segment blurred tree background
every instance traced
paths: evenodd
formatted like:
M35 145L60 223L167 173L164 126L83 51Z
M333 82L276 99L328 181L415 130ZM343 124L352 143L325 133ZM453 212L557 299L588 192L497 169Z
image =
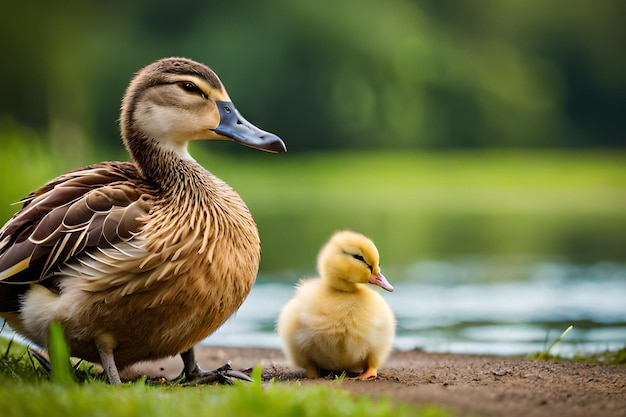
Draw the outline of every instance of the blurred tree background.
M35 128L49 139L81 151L96 142L105 151L120 148L116 124L119 100L132 73L152 60L169 55L186 56L208 64L220 74L233 99L247 117L287 138L290 151L353 149L431 149L509 147L625 147L626 61L624 51L626 3L620 0L540 1L516 0L451 1L367 0L224 1L156 0L94 2L29 0L4 4L0 20L0 41L4 59L0 69L0 111L3 125L14 123Z
M486 0L478 1L402 0L182 1L164 0L110 1L106 2L26 0L4 4L0 16L0 41L3 58L0 67L0 188L3 222L17 209L7 205L67 169L103 160L128 159L120 142L117 123L120 99L134 71L163 56L185 56L208 64L220 75L238 109L252 122L283 137L290 152L286 156L270 156L231 144L194 145L194 156L240 192L257 218L263 239L265 268L312 266L317 249L335 228L354 228L372 236L390 263L409 263L416 259L476 253L541 253L579 261L626 260L626 185L625 156L626 60L624 52L626 4L623 0Z
M128 160L118 131L119 103L133 73L157 58L181 55L210 65L220 76L239 111L253 123L282 137L289 151L286 155L271 155L230 143L192 143L191 154L204 166L235 188L247 203L259 227L263 252L258 280L292 282L314 272L318 249L336 229L354 229L371 237L380 251L383 271L394 285L404 280L452 286L523 280L531 287L527 294L545 293L545 283L618 281L622 286L586 287L586 293L617 287L604 295L609 306L622 304L626 278L626 0L259 0L203 1L181 0L88 1L6 0L0 10L0 226L20 207L11 204L66 170L105 160ZM576 326L600 331L578 339L614 340L624 343L624 315L600 317L579 315L598 307L581 297L572 311L559 310L536 319L537 303L528 303L529 314L516 313L514 320L542 320L536 333L542 344L546 329ZM474 316L464 311L451 322L447 290L442 287L439 305L432 331L437 335L448 322L454 338L463 340ZM487 330L490 347L511 336L526 340L529 327L521 327L522 335L498 327L500 312L476 325ZM273 298L253 307L269 333L274 330L274 317L260 312L277 304ZM400 319L400 331L421 333L422 315L413 322ZM423 300L417 290L405 299L411 312ZM501 305L518 293L502 295ZM469 296L481 298L480 287Z

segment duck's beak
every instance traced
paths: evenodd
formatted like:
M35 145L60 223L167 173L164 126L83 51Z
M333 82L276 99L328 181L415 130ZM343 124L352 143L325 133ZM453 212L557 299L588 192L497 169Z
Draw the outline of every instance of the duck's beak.
M217 133L249 147L275 153L283 153L287 151L284 143L278 136L258 128L244 118L237 110L231 102L225 101L216 101L220 116L220 124L213 130Z
M371 275L368 282L374 285L376 285L388 291L392 292L394 289L393 287L388 281L383 274L379 272L380 273L375 273L371 274Z

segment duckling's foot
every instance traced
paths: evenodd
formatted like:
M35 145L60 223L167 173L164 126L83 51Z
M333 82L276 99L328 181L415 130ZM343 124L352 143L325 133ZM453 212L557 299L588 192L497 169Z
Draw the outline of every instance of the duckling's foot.
M307 378L316 378L320 377L320 372L318 366L313 364L311 364L307 366L306 369Z
M214 370L207 371L200 368L195 359L193 348L180 354L183 359L184 367L185 383L190 385L209 384L215 384L234 385L234 379L243 380L249 382L253 382L253 380L245 373L232 369L231 362L229 361L223 366Z
M372 367L368 367L365 371L353 379L363 380L367 380L376 379L377 377L377 369Z

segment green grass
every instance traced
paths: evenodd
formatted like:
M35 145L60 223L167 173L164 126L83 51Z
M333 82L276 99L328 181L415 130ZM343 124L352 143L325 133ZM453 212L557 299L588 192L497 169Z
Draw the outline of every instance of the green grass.
M354 396L341 389L341 378L335 387L315 386L302 387L298 383L286 384L262 381L260 367L255 368L253 375L254 383L238 383L234 386L182 386L174 384L150 384L143 380L116 386L108 385L94 374L63 366L51 377L38 367L24 346L0 339L4 353L0 359L0 413L3 417L24 416L34 417L77 416L139 416L162 417L174 415L215 415L245 417L256 416L332 417L336 416L393 417L411 416L424 417L441 417L451 415L435 407L416 407L397 403L386 398L374 399L364 396ZM64 364L69 360L63 347L57 346L56 361ZM59 334L55 329L56 344L62 344ZM77 379L77 372L83 377Z
M3 353L0 357L0 386L9 385L29 381L34 381L48 377L44 370L36 365L34 358L26 348L13 340L7 340L0 338L0 347Z
M558 344L573 328L573 325L568 326L549 346L541 352L528 356L528 359L538 360L542 360L549 359L554 357L550 352L554 346Z
M597 353L575 354L570 357L566 357L550 353L553 347L559 343L572 329L574 325L571 325L562 332L547 348L540 352L525 356L527 360L566 361L601 364L608 365L626 365L626 345L624 348L614 351L606 351Z
M571 362L590 363L608 365L619 365L626 366L626 347L622 348L622 349L614 351L607 351L596 353L575 354L570 357L552 354L548 352L541 352L527 356L527 359L532 360L560 361Z
M185 416L191 415L252 416L292 416L296 417L353 416L396 416L446 416L441 410L430 408L419 410L408 406L396 405L387 400L375 401L365 397L353 397L343 390L324 387L290 387L273 384L265 387L258 383L228 387L155 387L140 383L128 384L121 387L107 386L101 382L69 387L52 384L11 387L3 393L12 400L0 403L0 412L4 417L19 416L114 416L118 417L143 415L153 417L178 415Z

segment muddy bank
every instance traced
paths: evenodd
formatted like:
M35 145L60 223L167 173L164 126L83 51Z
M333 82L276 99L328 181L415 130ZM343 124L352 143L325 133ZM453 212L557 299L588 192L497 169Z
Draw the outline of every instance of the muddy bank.
M533 361L504 357L449 354L436 354L420 352L395 352L380 370L378 379L371 381L345 380L339 385L328 379L308 380L304 378L304 372L291 367L280 350L245 348L197 348L197 356L202 368L211 369L222 365L228 360L232 360L234 368L243 369L251 367L258 363L262 364L264 381L274 378L281 383L316 384L325 384L348 390L356 394L376 397L387 396L400 401L419 405L434 404L457 412L461 415L545 417L554 416L599 416L603 417L626 416L626 367L571 363ZM182 363L179 357L136 367L134 371L146 374L174 377L181 372Z

